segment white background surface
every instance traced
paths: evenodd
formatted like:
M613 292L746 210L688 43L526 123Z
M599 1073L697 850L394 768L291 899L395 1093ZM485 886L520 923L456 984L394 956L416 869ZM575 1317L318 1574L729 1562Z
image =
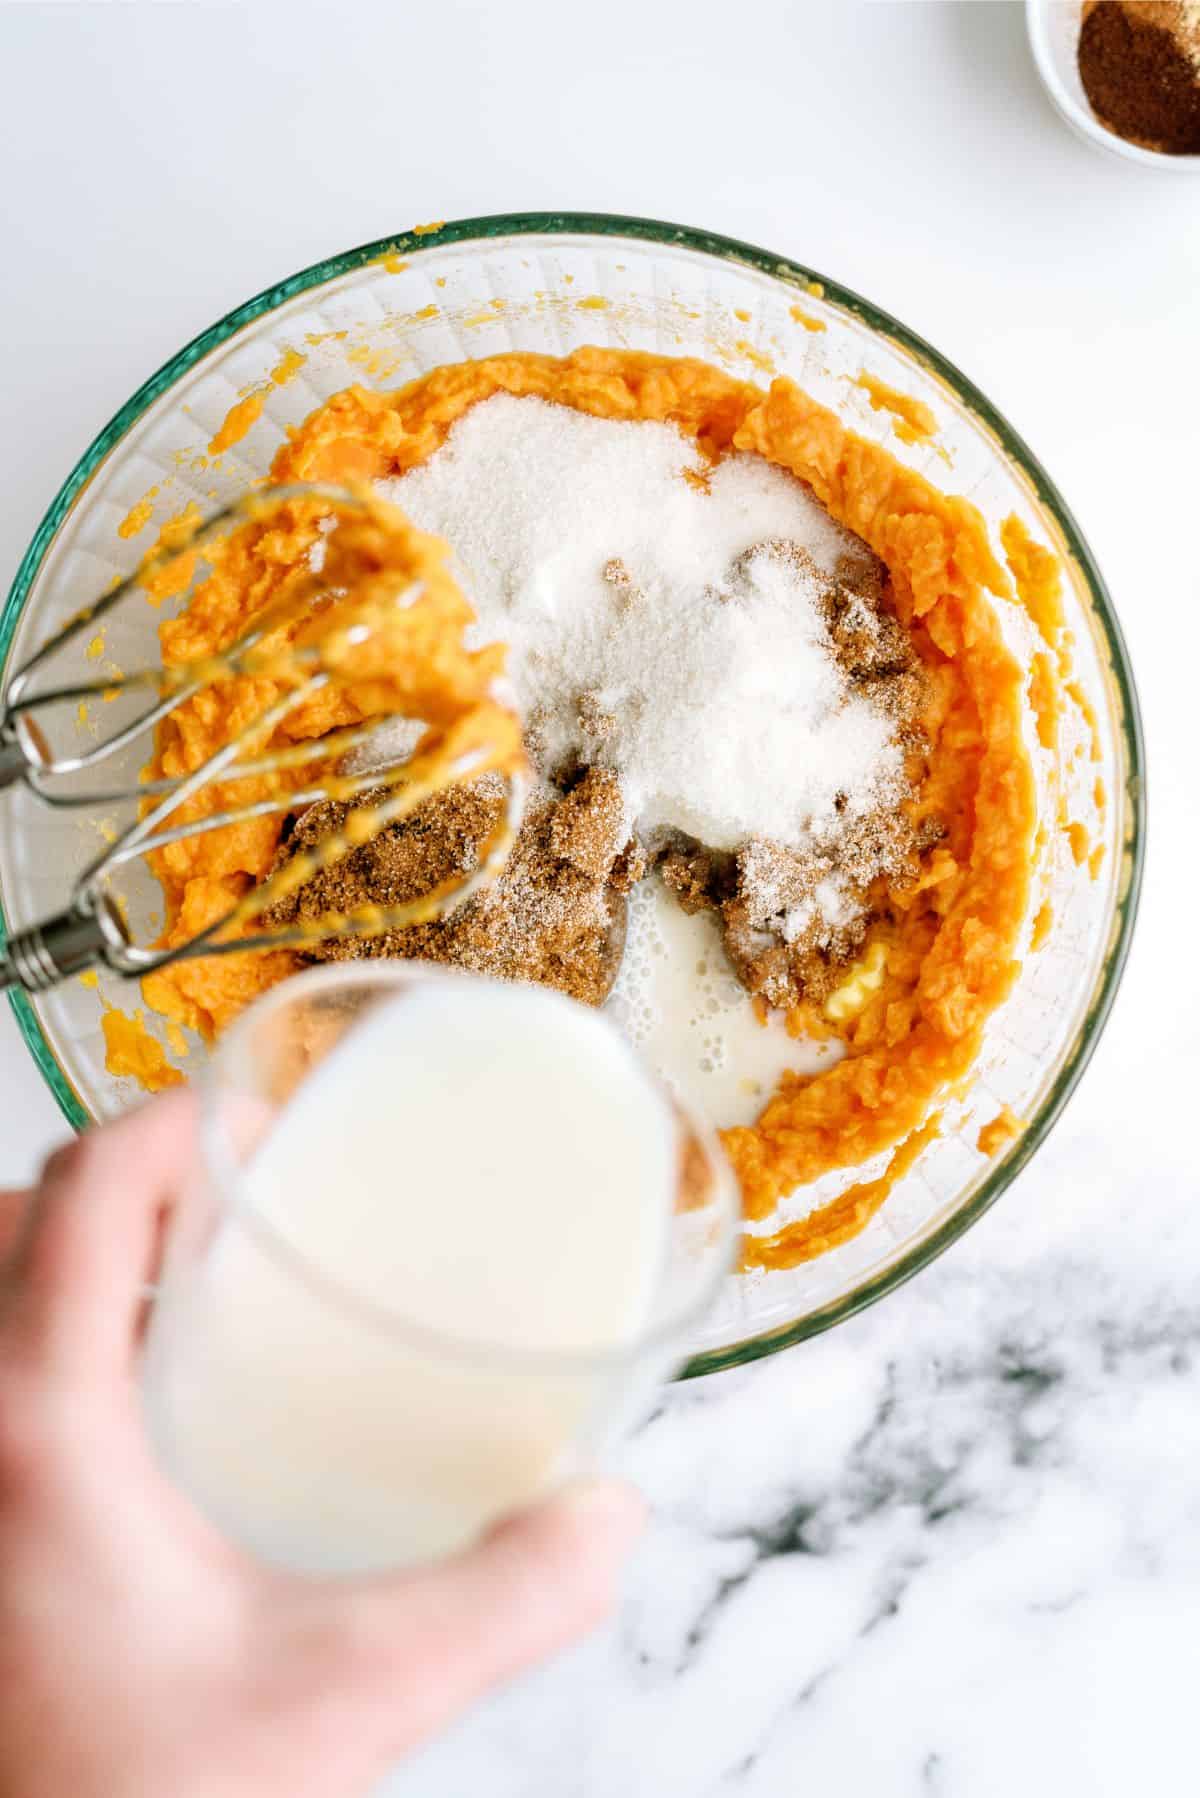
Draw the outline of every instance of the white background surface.
M1194 1141L1200 1092L1200 809L1196 797L1200 703L1200 186L1103 159L1067 134L1036 83L1017 4L604 4L395 4L349 8L255 5L19 5L0 8L0 400L5 476L0 562L6 581L59 482L100 425L180 343L259 288L324 255L427 219L555 206L648 214L707 227L775 248L867 294L960 364L1027 438L1067 496L1108 577L1130 642L1146 715L1154 826L1140 931L1115 1017L1067 1115L1031 1169L965 1242L911 1286L822 1342L674 1395L628 1454L659 1510L619 1624L575 1657L488 1708L396 1782L396 1792L646 1798L789 1793L815 1781L832 1795L1099 1794L1193 1789L1189 1667L1200 1592L1200 1178ZM7 1012L0 1019L0 1182L25 1178L63 1129Z

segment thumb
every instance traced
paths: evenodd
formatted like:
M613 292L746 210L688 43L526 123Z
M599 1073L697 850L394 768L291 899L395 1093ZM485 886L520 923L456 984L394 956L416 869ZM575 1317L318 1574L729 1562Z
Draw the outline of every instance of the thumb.
M476 1546L445 1562L344 1591L334 1602L345 1608L338 1631L339 1684L352 1683L354 1703L378 1714L385 1753L400 1753L436 1731L493 1686L559 1650L594 1628L613 1609L619 1573L645 1521L644 1503L632 1489L613 1482L591 1481L570 1487L551 1500L498 1524Z

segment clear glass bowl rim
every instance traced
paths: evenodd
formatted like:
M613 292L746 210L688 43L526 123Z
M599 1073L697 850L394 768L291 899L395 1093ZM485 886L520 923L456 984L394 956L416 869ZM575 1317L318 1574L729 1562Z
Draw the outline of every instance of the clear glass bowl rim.
M32 584L58 530L102 462L153 403L202 358L250 324L299 295L388 255L416 256L427 250L509 236L625 238L680 248L744 266L801 289L818 283L823 297L901 347L950 389L961 404L986 426L1054 520L1085 579L1121 701L1120 729L1127 773L1126 875L1119 892L1106 955L1079 1030L1035 1117L975 1193L935 1230L881 1272L803 1318L690 1358L677 1377L685 1379L734 1367L780 1351L842 1322L901 1285L941 1254L990 1208L1044 1143L1090 1060L1112 1007L1128 957L1141 887L1146 835L1144 744L1138 700L1128 652L1106 584L1071 512L1044 468L1009 422L961 371L912 330L873 303L825 275L768 250L700 229L651 219L588 212L525 212L449 221L375 240L308 266L243 303L185 345L136 391L86 449L56 494L17 569L0 617L1 668ZM13 990L8 995L19 1029L67 1121L78 1130L91 1121L44 1034L26 994ZM7 929L0 895L0 948Z

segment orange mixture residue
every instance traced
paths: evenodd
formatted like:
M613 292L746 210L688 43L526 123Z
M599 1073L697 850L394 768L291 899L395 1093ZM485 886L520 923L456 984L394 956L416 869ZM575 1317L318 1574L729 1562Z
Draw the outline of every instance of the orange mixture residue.
M744 1271L790 1268L814 1259L861 1233L895 1186L908 1173L930 1142L940 1134L940 1117L933 1117L913 1133L892 1156L882 1174L872 1181L857 1183L844 1191L838 1198L801 1220L769 1235L747 1235L743 1238L741 1266Z
M177 514L164 522L146 561L153 566L154 572L141 577L141 585L149 603L156 606L184 591L193 579L196 567L195 553L184 548L202 522L202 513L193 499ZM159 562L158 557L168 554L169 560Z
M774 373L775 363L768 354L758 349L746 339L738 339L735 345L736 352L754 367L765 373Z
M1054 752L1058 746L1060 718L1060 689L1053 662L1045 652L1038 652L1033 658L1028 685L1028 692L1031 708L1034 714L1039 742L1049 751Z
M1026 1126L1006 1104L998 1114L980 1129L977 1139L977 1148L980 1153L989 1157L1018 1137Z
M261 416L265 401L265 394L255 391L231 407L221 426L208 444L208 453L213 456L220 455L243 439Z
M859 1232L938 1128L931 1118L942 1097L970 1074L988 1017L1007 995L1017 974L1016 945L1028 904L1036 813L1034 781L1021 727L1025 673L1005 643L988 594L1011 597L1010 579L991 553L983 516L966 500L947 496L880 447L861 439L786 378L763 391L698 361L590 348L563 359L515 354L444 367L391 394L352 388L336 395L293 432L273 463L276 481L364 482L400 474L428 459L466 410L496 392L533 395L604 417L672 422L714 460L733 450L755 452L806 481L832 516L862 538L890 570L890 600L924 660L928 678L916 813L938 817L946 832L926 857L923 878L905 891L885 895L850 1015L825 1022L845 1043L844 1059L815 1075L786 1074L754 1125L723 1132L751 1220L764 1220L781 1197L830 1170L851 1168L884 1151L895 1151L887 1171L773 1235L747 1238L745 1265L788 1267ZM229 644L307 554L315 528L298 519L289 530L240 534L183 616L161 628L164 659L175 662ZM268 818L164 850L155 867L166 891L169 941L204 924L267 872L280 839L281 820ZM293 965L291 955L269 952L180 965L146 983L147 1001L210 1036ZM163 726L154 774L191 769L263 702L234 683L188 702ZM333 706L317 702L289 722L288 736L314 736L364 713L346 693Z
M1091 850L1091 840L1085 824L1074 820L1066 825L1066 834L1076 866L1081 866L1087 860Z
M271 371L268 377L271 384L277 387L285 385L303 368L307 359L304 353L294 348L289 348L284 351L279 361Z
M115 1007L107 1006L101 1019L106 1048L106 1069L113 1077L132 1077L148 1092L155 1093L184 1082L184 1075L170 1063L162 1045L146 1027L144 1015L139 1008L132 1018Z
M895 435L902 441L911 444L921 443L936 435L938 427L936 417L931 408L923 402L890 386L877 377L864 373L856 379L855 384L867 392L873 410L884 410L892 416Z
M1006 561L1013 577L1017 598L1046 644L1055 654L1061 674L1066 675L1070 666L1064 626L1061 567L1057 558L1032 538L1023 522L1015 513L1004 520L1000 533Z
M824 332L827 328L824 322L812 316L796 305L792 305L789 309L790 317L811 333L817 333Z
M152 487L130 510L117 527L117 535L123 539L128 539L138 534L150 520L153 510L153 502L159 491L158 487Z
M1089 734L1089 752L1091 761L1095 763L1102 760L1102 752L1098 717L1094 706L1078 680L1072 679L1066 682L1064 689L1068 697L1078 708Z

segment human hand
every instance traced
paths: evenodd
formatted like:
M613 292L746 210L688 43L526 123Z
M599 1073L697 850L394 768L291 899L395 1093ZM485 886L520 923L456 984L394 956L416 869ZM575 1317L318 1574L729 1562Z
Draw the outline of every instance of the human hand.
M331 1798L357 1793L489 1688L580 1636L610 1609L618 1570L641 1522L641 1504L623 1487L584 1485L497 1527L475 1548L438 1565L372 1580L317 1582L262 1566L225 1541L160 1471L144 1434L136 1373L145 1281L153 1276L163 1220L195 1151L193 1100L176 1092L52 1155L33 1191L0 1193L0 1793L10 1798Z

